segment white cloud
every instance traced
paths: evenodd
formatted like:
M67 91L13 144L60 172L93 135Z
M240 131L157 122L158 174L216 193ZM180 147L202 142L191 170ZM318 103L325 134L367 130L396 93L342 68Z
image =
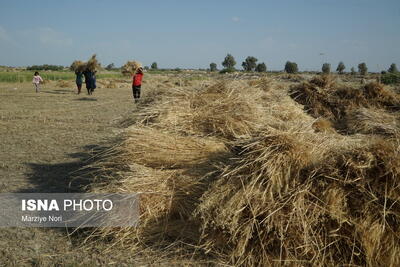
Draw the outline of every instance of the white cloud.
M235 22L239 22L240 20L240 18L235 16L233 18L232 16L232 21Z
M42 44L50 46L71 46L73 42L71 38L66 37L62 32L55 31L55 30L49 27L45 27L47 28L41 28L37 29L37 32L39 40Z

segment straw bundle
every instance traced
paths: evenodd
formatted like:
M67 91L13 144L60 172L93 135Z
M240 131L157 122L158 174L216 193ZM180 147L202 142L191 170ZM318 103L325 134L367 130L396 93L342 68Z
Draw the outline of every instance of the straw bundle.
M309 82L305 82L299 85L293 86L290 91L291 97L304 106L308 113L317 118L322 116L330 120L334 123L339 124L343 121L347 113L351 110L361 107L370 108L368 107L383 108L389 110L400 110L400 101L398 96L394 93L384 88L381 84L375 83L370 83L361 88L349 88L336 85L329 76L317 76Z
M197 213L202 219L203 244L206 250L227 255L230 262L236 265L257 266L272 265L289 261L315 265L375 265L395 266L400 263L399 227L400 213L398 202L400 195L400 150L391 144L380 140L363 145L358 140L325 141L316 135L277 132L264 134L244 144L239 144L238 153L241 157L236 163L229 166L220 177L201 198ZM393 206L384 206L385 200Z
M261 103L263 91L257 89L246 87L244 82L220 82L215 85L198 89L192 89L186 88L182 90L175 88L170 91L171 97L166 100L159 108L164 110L160 114L159 122L166 128L173 126L177 127L183 132L204 136L211 135L220 137L226 139L233 139L237 137L249 136L251 132L261 127L265 116L264 108Z
M347 124L348 129L353 133L374 134L391 135L395 135L400 133L400 114L388 113L387 111L380 109L375 109L359 108L361 109L356 109L349 112L346 118Z
M121 69L122 74L125 75L129 75L129 76L134 74L135 72L136 74L137 69L142 67L142 64L140 62L136 61L129 61L123 65Z
M91 70L89 71L94 71L99 69L101 66L96 57L96 54L94 54L88 61L86 64L86 69Z
M282 87L260 81L261 85L257 83L235 82L220 82L212 86L196 88L172 88L140 110L139 118L125 133L124 140L112 155L99 165L103 179L92 190L126 192L139 192L141 196L141 222L136 229L100 229L101 234L130 247L150 247L166 251L180 244L188 244L186 248L195 248L197 253L218 258L224 264L250 266L266 266L287 264L316 265L342 265L400 266L400 148L395 138L383 139L365 135L345 136L331 130L331 120L339 117L354 121L360 118L352 107L357 107L356 99L363 100L362 105L382 105L369 99L361 89L345 91L328 82L320 83L322 87L310 82L298 85L296 102L304 103L311 109L317 108L318 121L303 111L303 106L294 101ZM385 132L393 124L385 113ZM333 104L342 104L337 111Z
M76 60L71 64L70 69L71 70L75 72L82 72L84 71L86 67L86 63L82 61Z
M96 54L95 54L86 62L85 62L77 60L72 63L70 67L70 70L77 72L82 72L86 70L94 71L99 69L101 68L101 64L98 61L96 57Z

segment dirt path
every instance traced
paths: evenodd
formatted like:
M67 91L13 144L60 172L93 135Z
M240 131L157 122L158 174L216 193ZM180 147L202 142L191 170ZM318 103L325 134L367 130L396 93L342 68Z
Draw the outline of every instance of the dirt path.
M30 84L0 84L0 192L68 192L75 189L77 185L68 186L70 179L70 173L82 167L92 151L115 136L119 130L117 123L135 109L128 86L124 89L97 89L93 96L88 96L84 93L78 96L74 92L72 88L62 89L46 85L40 93L36 94ZM120 263L122 258L121 252L108 254L102 253L107 245L99 243L94 245L87 252L79 248L79 238L69 239L64 230L55 229L23 228L0 228L0 265L14 266L29 265L37 266L48 265L78 265L85 264L90 265Z

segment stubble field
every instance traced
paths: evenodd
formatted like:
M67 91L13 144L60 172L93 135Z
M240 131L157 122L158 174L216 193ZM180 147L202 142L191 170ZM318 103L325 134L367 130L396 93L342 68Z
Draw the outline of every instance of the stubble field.
M143 99L139 105L133 104L129 80L121 78L99 80L99 87L93 96L75 95L73 81L56 81L45 84L41 93L37 94L29 83L0 83L0 139L2 150L0 157L0 192L66 192L75 191L110 192L141 192L141 223L137 229L94 229L89 235L86 230L69 236L67 230L49 229L0 229L0 263L11 265L93 265L100 264L131 265L155 264L160 265L195 265L202 264L255 265L298 264L373 265L384 262L387 266L399 264L400 169L399 141L400 109L398 88L377 84L374 77L361 84L362 79L349 76L279 75L257 76L251 75L189 76L175 74L171 75L145 75Z

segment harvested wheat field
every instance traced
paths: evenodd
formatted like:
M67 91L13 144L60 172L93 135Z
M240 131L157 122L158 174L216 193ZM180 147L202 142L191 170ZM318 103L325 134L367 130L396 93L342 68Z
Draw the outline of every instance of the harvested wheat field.
M40 94L35 94L27 83L14 90L15 84L1 84L1 141L6 150L12 152L13 158L2 158L2 190L17 192L62 192L79 191L102 192L138 192L140 196L140 222L137 228L101 228L75 232L9 229L0 231L2 244L8 248L2 251L0 260L18 265L72 265L89 264L146 265L311 266L400 266L400 97L392 88L374 82L363 85L355 82L344 82L336 76L298 76L276 75L248 79L226 76L193 80L178 75L172 76L151 74L147 76L143 85L145 95L137 107L132 103L129 79L102 79L93 97L75 96L72 82L49 82ZM21 246L20 239L35 240Z
M115 246L131 251L133 257L141 257L155 263L236 265L245 266L313 266L400 266L400 96L390 88L375 82L364 85L343 82L335 76L301 77L292 81L280 76L250 80L234 79L201 82L188 86L174 86L166 90L157 88L130 118L116 145L88 167L91 171L83 177L93 182L86 187L93 192L139 192L141 215L139 227L135 228L94 229L88 240L106 240Z
M31 83L0 83L0 146L3 153L0 154L0 192L82 192L84 181L77 179L73 179L98 151L102 151L114 144L116 138L123 129L123 124L128 122L137 109L132 99L131 80L127 79L99 79L94 95L89 96L84 93L77 95L74 81L48 81L43 85L40 93L36 93ZM89 266L114 264L131 265L141 261L136 258L132 258L130 252L108 248L110 243L100 242L84 242L87 237L85 233L76 233L70 236L65 228L0 228L0 266L79 266L84 265ZM154 75L146 77L144 85L144 98L149 91L163 90L167 88L164 84L165 77Z

